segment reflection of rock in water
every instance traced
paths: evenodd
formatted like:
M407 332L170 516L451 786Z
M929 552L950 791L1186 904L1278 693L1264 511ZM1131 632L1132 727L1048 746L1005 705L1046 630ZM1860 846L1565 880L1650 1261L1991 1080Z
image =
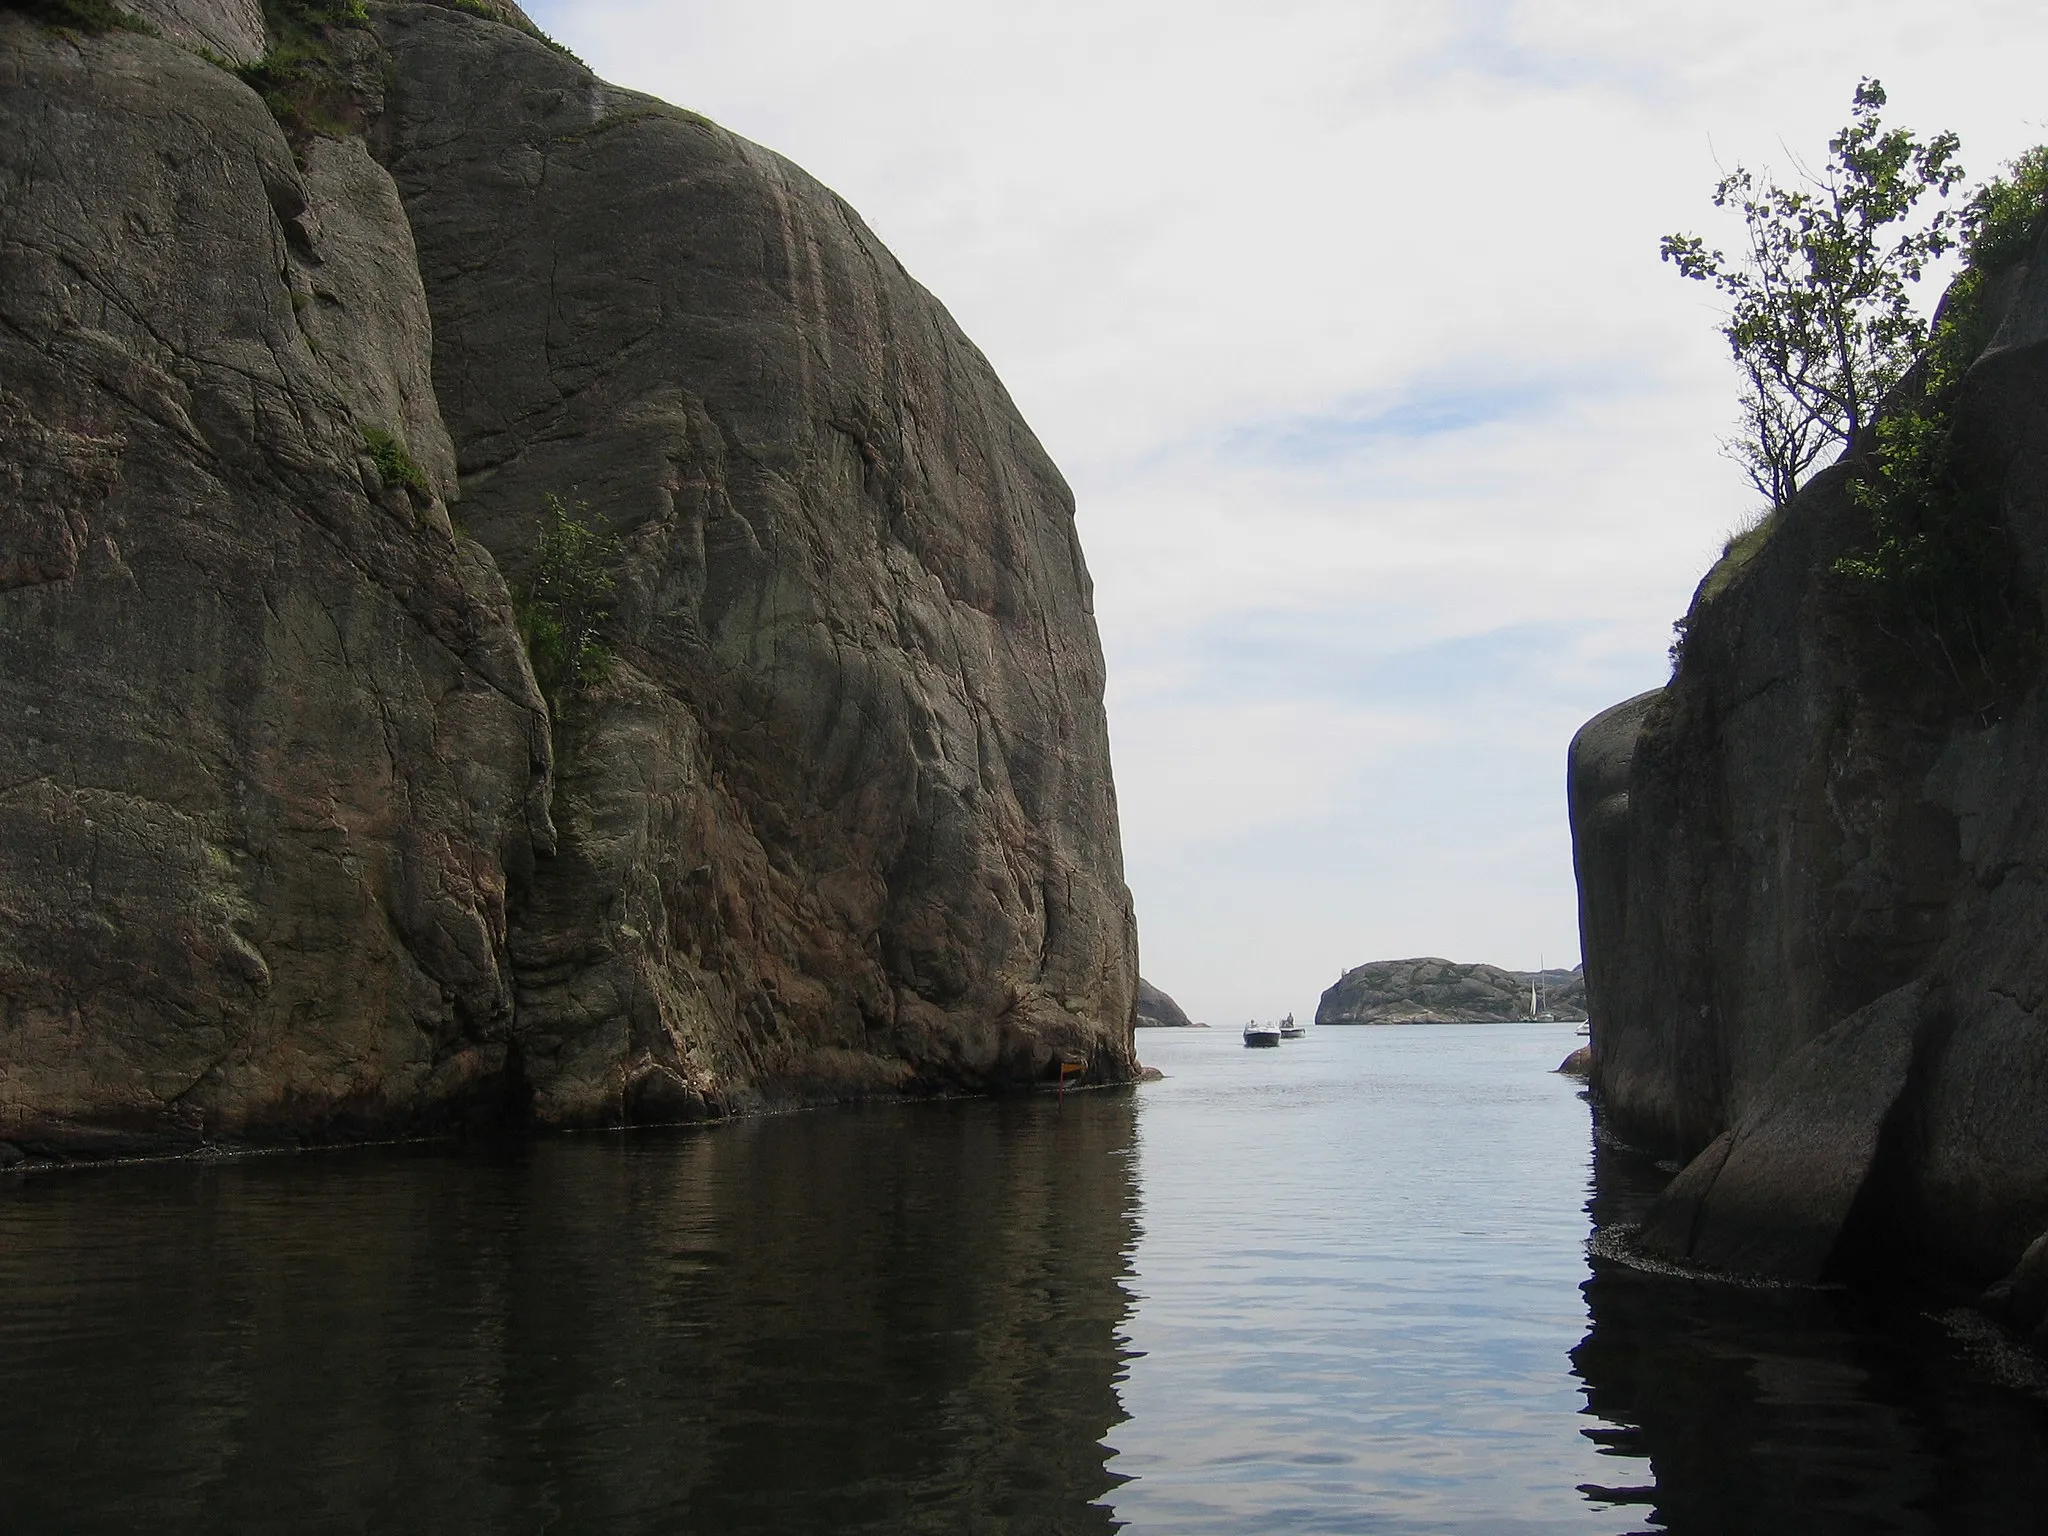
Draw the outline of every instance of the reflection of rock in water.
M1669 1274L1596 1257L1586 1289L1590 1330L1571 1358L1587 1389L1587 1412L1605 1425L1583 1431L1616 1457L1613 1476L1585 1490L1595 1502L1629 1503L1679 1536L1733 1536L1749 1532L1994 1532L2036 1530L2048 1497L2048 1407L1996 1383L1920 1305L1835 1291L1752 1288ZM1639 1221L1665 1178L1645 1156L1596 1145L1590 1214L1599 1228Z
M0 1457L0 1529L263 1531L288 1509L305 1529L1107 1533L1103 1439L1115 1423L1132 1209L1133 1102L1125 1093L1044 1100L854 1110L730 1125L706 1133L548 1142L505 1162L409 1152L34 1182L0 1206L0 1345L17 1414Z

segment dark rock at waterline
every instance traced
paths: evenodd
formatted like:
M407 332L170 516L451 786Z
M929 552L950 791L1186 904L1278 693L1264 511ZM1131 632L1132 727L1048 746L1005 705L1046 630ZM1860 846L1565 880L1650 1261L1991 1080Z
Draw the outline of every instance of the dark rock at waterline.
M1774 1074L1742 1121L1710 1144L1678 1175L1651 1210L1639 1239L1647 1251L1713 1269L1816 1282L1826 1274L1878 1153L1880 1136L1906 1082L1925 1009L1924 988L1911 983L1860 1011L1805 1047Z
M2022 1335L2030 1335L2037 1348L2048 1344L2048 1232L2031 1243L2011 1272L1986 1290L1979 1303L1983 1307Z
M1557 1075L1564 1075L1584 1079L1589 1076L1591 1068L1591 1053L1590 1046L1580 1046L1569 1053L1555 1070Z
M1869 513L1850 492L1865 450L1817 477L1755 537L1737 542L1696 593L1671 684L1589 724L1571 754L1570 783L1592 1026L1595 1089L1621 1135L1690 1158L1726 1136L1726 1163L1708 1177L1714 1153L1673 1197L1667 1243L1773 1273L1912 1267L1983 1285L2013 1271L2048 1224L2048 1035L2038 1017L2048 990L2048 890L2031 872L2048 866L2048 820L2038 815L2039 786L2048 776L2048 710L2039 634L2048 563L2048 251L2039 248L1989 284L1993 338L1963 380L1954 417L1954 466L1973 513L2002 516L1999 590L1986 591L1982 651L1943 652L1932 630L1886 617L1836 570L1873 541ZM1679 1240L1677 1202L1698 1194L1697 1235Z
M259 8L234 0L150 0L162 36L53 30L0 10L0 548L0 996L0 1121L57 1150L392 1134L494 1114L544 1125L690 1119L753 1105L1035 1082L1067 1057L1101 1081L1131 1077L1136 954L1101 707L1102 665L1068 490L978 352L841 201L788 163L690 114L611 87L521 30L454 9L393 4L325 35L367 131L291 142L254 91L179 41L237 60L263 51ZM622 535L607 677L549 716L518 634L506 578L526 578L549 494L585 503ZM403 446L408 481L365 451L373 429Z
M19 1166L26 1161L26 1154L16 1145L10 1142L0 1142L0 1170L5 1170Z
M1194 1023L1171 997L1140 977L1138 981L1136 1024L1140 1027L1196 1027Z
M1523 1020L1530 1016L1532 984L1540 979L1544 1014L1564 1021L1583 1018L1584 983L1579 970L1556 969L1538 973L1513 972L1485 964L1462 964L1434 957L1369 963L1352 969L1322 994L1314 1021L1319 1025L1493 1022Z

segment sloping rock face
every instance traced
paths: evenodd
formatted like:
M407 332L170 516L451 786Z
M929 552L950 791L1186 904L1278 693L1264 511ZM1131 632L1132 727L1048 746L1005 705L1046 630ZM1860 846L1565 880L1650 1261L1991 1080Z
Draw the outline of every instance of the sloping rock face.
M1804 1276L1850 1265L1918 1265L1984 1281L2010 1268L2048 1221L2048 1038L2038 1014L2048 993L2048 827L2037 788L2048 771L2048 703L2036 652L1999 679L1930 665L1847 593L1834 563L1868 542L1868 517L1848 493L1854 460L1817 478L1776 517L1761 546L1739 549L1704 581L1687 621L1682 659L1668 688L1592 721L1572 749L1570 787L1593 1026L1593 1078L1613 1120L1631 1139L1729 1166L1690 1174L1674 1202L1707 1191L1696 1218L1730 1265ZM1971 485L2000 509L2009 535L2015 623L2038 634L2048 555L2048 256L2041 251L1998 281L1997 331L1966 379L1956 417L1956 456ZM1803 1158L1827 1194L1796 1194Z
M160 0L162 36L59 34L0 11L0 694L18 729L0 736L0 1137L37 1149L410 1129L485 1108L554 1124L684 1119L762 1104L1030 1082L1063 1056L1112 1081L1133 1076L1134 927L1123 881L1090 593L1066 488L978 353L841 202L788 164L686 113L608 87L519 28L442 7L371 6L375 26L333 29L368 135L288 142L254 91L193 53L243 12L229 0ZM586 505L622 535L608 679L546 709L519 641L505 577L527 577L549 494ZM427 490L388 485L365 449L373 429L402 442Z
M1487 964L1460 964L1435 957L1368 963L1346 972L1320 999L1315 1021L1318 1025L1498 1022L1529 1018L1532 984L1537 974L1511 972ZM1583 1002L1583 985L1576 970L1542 972L1544 1012L1562 1020L1576 1017Z
M1136 1008L1136 1024L1140 1027L1194 1027L1193 1022L1172 997L1140 977L1138 984Z

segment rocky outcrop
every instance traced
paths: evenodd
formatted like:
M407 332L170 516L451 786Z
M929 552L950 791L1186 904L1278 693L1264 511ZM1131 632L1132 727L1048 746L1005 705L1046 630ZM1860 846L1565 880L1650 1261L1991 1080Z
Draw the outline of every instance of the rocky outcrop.
M1171 996L1150 984L1141 977L1138 982L1135 1023L1140 1027L1197 1027Z
M436 6L371 6L374 26L315 26L351 99L326 134L284 132L256 92L195 50L247 58L249 9L228 0L159 0L155 35L50 29L0 11L0 707L19 727L0 736L0 1138L38 1151L408 1130L479 1112L564 1124L687 1118L771 1102L1030 1083L1063 1056L1110 1080L1131 1077L1135 952L1101 709L1102 669L1068 491L978 353L841 202L793 167L689 114L603 85L506 7L506 24ZM521 644L506 582L526 579L548 496L584 504L622 536L604 679L546 708Z
M2048 770L2048 712L2037 643L2048 562L2048 254L2041 249L1992 284L1992 337L1955 396L1954 461L1971 504L1995 510L2006 591L1979 590L2005 640L1944 652L1934 632L1887 619L1837 568L1870 542L1869 514L1849 489L1869 447L1817 478L1756 537L1737 542L1695 596L1671 685L1591 722L1572 748L1570 789L1592 1019L1593 1079L1613 1126L1635 1141L1696 1158L1649 1229L1668 1253L1792 1277L1912 1266L1983 1284L2013 1267L2048 1220L2048 1040L2037 1016L2048 993L2047 826L2036 788Z
M1319 1025L1499 1022L1529 1019L1532 986L1539 973L1519 973L1484 964L1460 964L1434 957L1370 963L1351 969L1321 995L1315 1021ZM1583 982L1577 969L1541 972L1544 1014L1568 1021L1582 1016Z

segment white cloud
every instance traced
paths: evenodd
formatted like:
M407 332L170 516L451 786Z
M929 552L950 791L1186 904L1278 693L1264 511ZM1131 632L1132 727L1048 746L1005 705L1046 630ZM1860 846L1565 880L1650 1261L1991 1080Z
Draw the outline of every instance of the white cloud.
M1817 154L1861 74L1885 79L1894 122L1957 129L1979 174L2048 133L2037 78L2048 18L2036 5L1884 3L1298 0L883 0L857 7L796 0L539 0L534 14L610 78L684 103L790 156L846 196L984 348L1076 489L1111 673L1112 734L1148 973L1201 1017L1304 1010L1344 965L1401 951L1528 964L1577 952L1561 777L1569 733L1595 709L1663 679L1670 623L1751 497L1716 449L1733 396L1708 297L1655 259L1662 232L1712 226L1705 194L1720 165Z

